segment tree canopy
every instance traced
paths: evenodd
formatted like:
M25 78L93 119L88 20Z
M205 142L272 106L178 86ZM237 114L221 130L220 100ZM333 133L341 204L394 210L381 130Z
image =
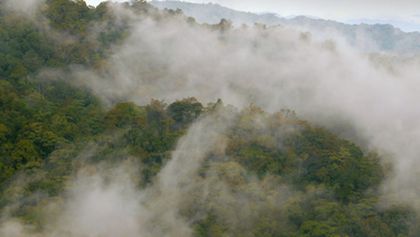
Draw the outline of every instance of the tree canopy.
M111 47L125 38L129 25L118 21L104 2L94 9L81 0L47 0L42 10L43 19L53 31L68 35L71 40L63 42L29 19L17 16L0 8L0 212L15 201L10 193L16 179L21 176L30 177L21 190L23 198L35 193L43 193L47 198L59 198L73 172L77 170L83 155L91 144L95 144L95 150L83 162L94 164L104 161L116 163L131 157L141 164L141 179L137 181L140 189L154 182L158 173L170 159L178 141L195 122L221 108L228 108L220 101L204 105L195 98L186 98L175 101L152 100L148 105L139 105L130 101L119 101L108 107L88 89L74 85L65 78L45 79L40 72L46 68L66 71L70 65L80 65L90 68L100 68ZM223 154L215 152L207 154L200 175L204 178L213 174L224 183L226 189L239 199L263 200L265 204L257 207L249 207L254 217L245 225L234 225L226 216L216 198L206 203L191 203L181 214L190 220L195 236L294 236L298 237L375 236L419 236L413 227L418 223L416 214L406 206L400 205L384 208L380 207L379 192L380 185L390 172L383 167L377 154L364 150L350 141L342 138L327 130L300 119L292 111L286 110L275 113L267 113L253 104L243 109L225 109L234 115L235 121L225 134L226 146ZM21 199L18 209L9 214L31 224L40 225L42 218L38 218L36 206L42 206L42 200ZM167 11L160 12L144 1L137 1L123 6L133 8L136 14L152 15L158 13L172 18L183 13ZM286 186L292 191L285 203L269 203L269 193ZM230 21L222 20L214 29L228 31L232 27ZM266 185L267 193L258 193L254 180ZM200 211L201 216L194 216L187 208L194 208ZM92 36L89 30L98 25L103 26ZM193 19L185 18L191 24L197 24Z

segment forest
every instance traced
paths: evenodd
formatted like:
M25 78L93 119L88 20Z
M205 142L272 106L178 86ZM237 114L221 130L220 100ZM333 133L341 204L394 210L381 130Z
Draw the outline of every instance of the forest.
M129 18L120 17L117 12L126 11L142 19L157 21L182 21L190 27L217 34L222 41L225 33L234 30L229 21L223 20L217 25L199 24L179 11L157 9L144 1L133 1L129 3L102 3L96 7L89 6L82 0L45 0L37 11L29 16L7 6L7 1L0 2L0 86L0 235L13 237L40 236L99 237L122 236L197 236L313 237L420 236L418 213L407 203L384 203L381 195L383 182L393 174L393 166L376 151L354 140L300 116L293 108L280 108L275 111L264 109L252 102L242 107L225 102L224 98L215 97L209 102L187 94L172 100L155 96L144 104L119 96L106 101L94 90L71 78L75 67L105 75L113 51L129 38L133 25ZM100 175L99 188L106 195L116 185L116 198L105 201L102 208L107 220L77 212L78 208L70 209L86 196L91 198L80 184L88 190L95 181L84 181ZM130 178L115 181L114 168L121 167ZM143 214L119 212L132 202ZM77 220L84 220L94 227L88 228ZM124 182L132 183L128 191L124 188ZM264 32L264 25L251 26ZM62 213L62 209L74 210L72 214ZM108 223L124 223L120 228ZM160 70L158 65L150 71Z

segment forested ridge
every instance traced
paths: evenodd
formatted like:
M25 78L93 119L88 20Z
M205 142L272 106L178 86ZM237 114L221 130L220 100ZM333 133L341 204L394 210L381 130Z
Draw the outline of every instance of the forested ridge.
M61 199L72 178L82 166L91 167L105 163L115 166L124 162L135 162L138 166L137 188L141 190L153 185L157 175L169 160L179 141L193 124L208 116L216 116L220 113L232 116L232 125L224 133L224 152L212 151L207 153L198 175L199 179L223 183L223 187L215 186L213 192L205 201L194 198L194 192L180 211L180 215L187 220L195 236L294 236L298 237L373 236L418 236L416 213L406 205L383 205L379 194L382 182L392 173L392 167L387 166L374 151L368 151L328 130L301 119L291 110L285 109L275 113L267 112L252 104L244 108L237 108L223 103L223 99L214 98L214 103L204 104L191 96L174 101L163 101L157 98L145 106L122 100L104 104L91 90L74 83L64 75L76 66L100 71L107 67L106 60L112 47L123 41L129 33L130 23L116 17L106 3L90 8L83 0L47 0L33 19L23 16L2 6L0 12L0 210L8 215L3 218L16 218L26 224L34 226L33 233L45 233L43 212L47 201ZM119 5L142 16L161 20L181 17L195 27L201 27L223 32L231 27L227 20L217 25L199 25L191 18L183 17L180 11L158 10L142 0ZM227 210L240 210L244 204L250 216L235 216ZM224 203L222 191L233 197ZM283 189L284 197L277 199L277 191ZM59 75L53 72L65 72Z

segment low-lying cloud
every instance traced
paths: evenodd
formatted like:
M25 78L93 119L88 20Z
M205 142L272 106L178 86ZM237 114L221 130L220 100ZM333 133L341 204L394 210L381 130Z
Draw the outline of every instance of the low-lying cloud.
M7 9L18 14L29 17L34 17L37 12L42 5L45 1L46 0L5 0L4 2L0 4L4 4L3 6Z
M331 129L335 129L337 124L344 124L353 128L359 141L365 141L364 148L376 150L384 157L388 157L394 166L394 175L383 185L383 198L388 201L404 201L420 209L420 191L417 186L420 167L418 143L420 139L420 113L419 96L420 86L418 60L409 60L401 63L400 59L391 60L385 56L374 57L362 54L343 44L333 40L321 41L311 39L310 35L291 29L276 27L266 29L262 27L248 27L223 30L187 23L182 17L158 20L140 18L119 9L116 13L131 20L131 32L123 43L113 48L112 54L100 70L74 69L74 83L91 88L97 95L110 104L117 101L131 100L143 105L154 98L170 101L193 96L206 103L220 98L226 103L241 107L253 103L268 111L277 111L284 108L294 109L299 116ZM216 175L203 178L198 176L197 172L208 153L224 151L223 134L232 121L225 113L218 114L199 119L179 142L172 158L160 172L152 186L144 190L139 190L125 166L109 177L100 173L92 175L84 174L75 179L64 198L64 203L53 203L46 210L46 225L39 236L68 236L73 237L96 236L191 236L193 230L190 226L194 219L185 219L186 203L214 202L231 221L240 216L245 224L255 210L235 201L235 195L226 188L226 182L220 180L221 167L213 166L209 172ZM257 207L262 209L286 199L289 191L286 187L279 189L275 195L265 195L261 182L270 182L266 180L257 180L249 190L257 190L261 195ZM8 219L0 226L0 235L14 237L36 236L30 228ZM241 167L232 162L230 169L233 175L241 173ZM222 204L233 205L233 209L224 209ZM240 222L232 222L232 228L241 226ZM198 210L195 215L200 218Z
M153 183L145 189L138 189L139 177L135 163L129 160L117 167L111 168L106 165L86 166L80 170L74 179L69 181L67 191L59 198L50 200L42 210L42 229L37 229L32 226L27 226L18 221L5 217L0 220L0 236L17 237L39 236L46 237L64 236L75 237L95 236L108 237L120 236L129 237L145 236L143 237L162 236L181 237L192 236L193 231L191 224L203 217L208 208L215 208L216 212L233 221L231 228L239 231L247 227L242 221L257 218L257 211L281 200L286 200L289 193L287 188L280 188L274 191L270 188L271 196L263 188L269 186L270 180L260 181L256 179L249 184L245 183L235 185L243 190L234 192L230 191L227 180L240 179L244 168L234 162L227 165L219 165L215 163L210 167L207 176L200 176L199 171L207 157L211 154L223 155L226 147L224 136L225 132L231 125L235 115L221 110L212 114L199 119L180 140L176 148L172 154L172 158L160 172ZM247 193L257 197L252 199L244 199ZM238 195L244 195L241 202L236 199ZM237 213L243 213L243 216L237 217Z
M358 137L367 142L363 145L369 149L377 150L384 156L391 157L395 167L395 176L388 183L385 194L404 193L398 200L413 201L412 197L420 195L415 189L417 181L416 174L420 167L417 144L420 139L420 112L418 92L420 88L418 60L393 58L383 55L373 57L356 51L339 41L329 40L322 41L311 39L310 35L291 29L276 27L266 29L259 27L236 28L231 30L211 30L201 26L187 24L183 18L166 20L139 19L133 17L131 34L122 45L116 47L103 72L78 71L79 83L88 86L106 101L131 100L144 104L152 98L158 98L168 101L193 96L204 102L222 98L226 103L241 107L252 102L269 111L277 111L283 108L291 108L304 118L330 128L337 124L347 124L354 128Z

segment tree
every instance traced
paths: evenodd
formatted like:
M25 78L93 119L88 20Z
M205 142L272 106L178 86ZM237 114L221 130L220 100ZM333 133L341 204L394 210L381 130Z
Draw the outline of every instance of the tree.
M198 102L195 98L188 98L186 99L180 100L173 103L169 105L167 109L168 111L169 116L175 121L175 126L178 128L182 128L189 124L190 124L202 113L203 109L203 108L202 104Z
M12 163L14 169L30 168L35 166L39 166L41 161L41 157L36 148L34 144L29 140L24 139L19 141L18 141L11 155Z
M105 117L105 121L107 125L107 127L112 128L114 127L119 128L130 126L137 124L144 124L146 119L146 112L144 109L137 106L133 103L120 103L115 106L107 113Z

